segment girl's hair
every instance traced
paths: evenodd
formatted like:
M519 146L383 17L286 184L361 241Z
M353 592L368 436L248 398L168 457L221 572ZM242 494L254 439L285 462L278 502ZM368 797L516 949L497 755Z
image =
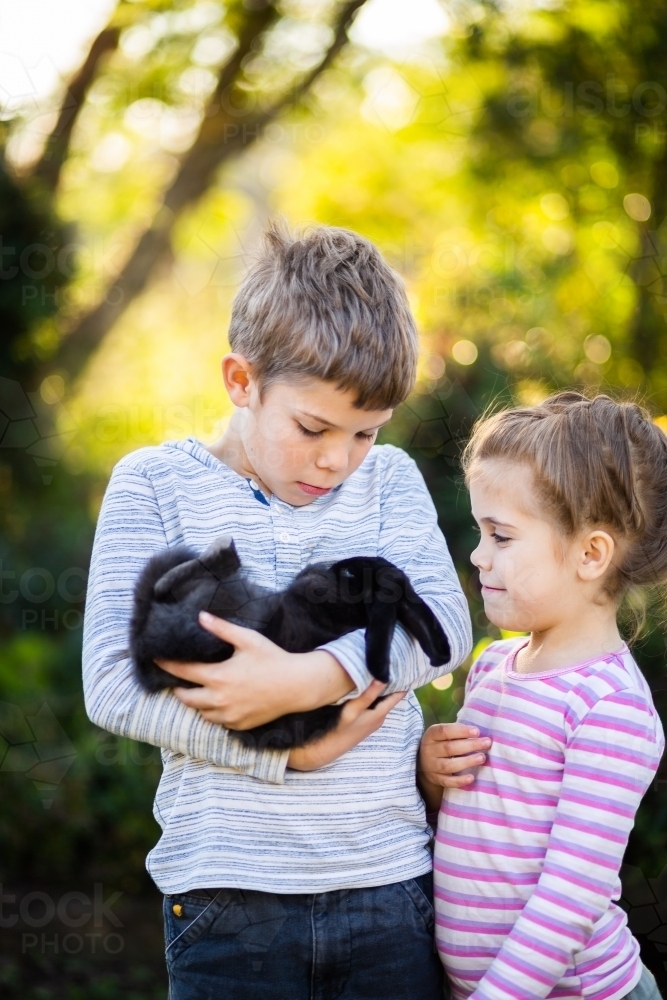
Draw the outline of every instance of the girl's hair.
M589 526L607 527L619 544L613 567L604 582L604 590L620 603L624 597L637 606L638 588L663 584L667 579L667 438L645 409L633 402L618 402L603 393L591 399L576 391L562 391L534 406L500 411L477 422L461 459L468 483L475 463L486 458L504 459L528 464L533 470L538 497L547 512L567 536Z

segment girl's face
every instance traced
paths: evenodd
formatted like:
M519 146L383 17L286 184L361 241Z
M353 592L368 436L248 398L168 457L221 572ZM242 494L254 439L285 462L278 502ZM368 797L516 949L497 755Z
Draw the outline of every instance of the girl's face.
M485 614L495 626L509 631L543 632L560 624L575 614L586 594L581 590L590 584L581 577L582 539L570 538L558 530L541 510L534 488L532 471L527 465L499 459L484 459L476 462L471 470L470 491L473 514L481 532L480 543L470 556L479 571Z

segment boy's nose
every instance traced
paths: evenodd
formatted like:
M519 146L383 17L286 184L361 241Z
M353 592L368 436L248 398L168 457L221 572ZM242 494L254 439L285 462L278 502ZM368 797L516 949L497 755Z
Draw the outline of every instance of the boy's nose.
M326 469L336 472L343 472L348 468L349 457L346 449L340 448L341 449L327 449L327 451L319 455L315 463L317 468Z

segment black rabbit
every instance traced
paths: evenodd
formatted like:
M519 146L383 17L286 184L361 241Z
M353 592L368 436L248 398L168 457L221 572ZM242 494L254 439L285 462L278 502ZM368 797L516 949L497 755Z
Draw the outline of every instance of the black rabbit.
M390 646L397 620L417 639L434 666L445 664L451 656L448 639L432 610L415 592L404 572L381 557L357 556L331 564L319 563L304 568L284 591L277 592L248 581L231 537L227 534L214 540L199 556L183 544L157 553L147 563L136 582L129 642L137 676L143 687L153 692L173 685L196 686L159 669L154 658L192 662L218 662L232 657L233 647L199 625L198 616L200 610L256 630L289 652L306 652L354 630L366 627L366 662L372 676L388 682ZM329 705L311 711L292 713L265 724L236 733L243 741L254 746L283 748L303 745L335 727L343 706Z

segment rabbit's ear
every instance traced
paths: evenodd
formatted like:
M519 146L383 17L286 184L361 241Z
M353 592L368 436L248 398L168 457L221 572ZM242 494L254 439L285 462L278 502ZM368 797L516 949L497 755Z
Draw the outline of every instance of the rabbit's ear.
M223 579L233 574L240 568L241 564L232 536L226 533L214 539L199 557L202 564L219 579Z
M411 594L405 596L397 603L397 614L399 622L410 632L419 643L433 666L442 666L451 659L451 648L447 637L440 623L431 609L416 593L410 585Z
M199 558L193 558L177 565L165 573L158 579L153 588L156 600L163 601L168 600L173 593L175 587L184 583L197 576L197 574L203 572Z
M367 668L376 679L386 682L390 680L390 648L394 633L397 617L397 604L381 602L376 598L368 609L368 619L366 630L365 643Z
M199 577L203 579L213 577L220 581L232 576L240 567L241 563L231 535L222 535L215 539L202 553L199 557L192 558L177 565L162 575L154 586L155 597L159 600L167 600L171 595L175 587L181 585Z

